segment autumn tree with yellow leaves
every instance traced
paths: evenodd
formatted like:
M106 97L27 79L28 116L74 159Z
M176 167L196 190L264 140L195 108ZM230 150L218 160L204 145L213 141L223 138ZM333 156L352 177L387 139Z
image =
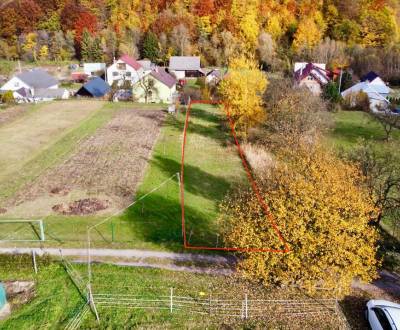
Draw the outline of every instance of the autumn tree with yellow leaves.
M264 168L258 173L262 197L268 202L275 220L290 248L290 253L244 253L239 267L245 277L262 281L267 285L298 285L312 290L317 286L335 289L340 288L342 295L349 291L352 280L357 276L368 282L376 276L378 262L376 258L377 233L369 224L369 220L375 211L368 193L360 184L363 179L356 167L337 158L319 146L304 145L295 149L281 151L276 157L274 168ZM227 198L223 205L221 222L225 223L225 245L245 248L261 248L284 249L283 245L278 238L253 192L249 190L239 192Z
M224 105L225 111L229 113L234 123L236 131L245 138L249 129L262 121L265 117L266 113L263 107L263 95L268 83L266 76L258 67L257 62L253 59L243 56L230 60L228 74L220 84L219 91Z

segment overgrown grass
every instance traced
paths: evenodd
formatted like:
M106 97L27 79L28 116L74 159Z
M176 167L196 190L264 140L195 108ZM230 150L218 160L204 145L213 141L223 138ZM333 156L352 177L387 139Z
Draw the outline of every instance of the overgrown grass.
M107 123L111 118L117 109L117 108L107 104L99 110L95 111L93 115L83 121L57 141L53 143L39 154L24 165L17 175L12 175L9 179L2 182L0 186L0 201L10 197L16 192L25 184L33 180L51 166L55 165L68 157L75 148L77 143L86 136L92 134L100 127Z
M398 147L400 144L400 129L395 129L391 135L391 139L393 143L389 143L385 142L385 132L381 124L370 114L364 112L350 111L341 111L332 115L335 125L333 129L327 137L327 144L331 146L339 152L350 152L362 141L368 141L378 151L385 150L400 156L400 152ZM395 270L400 270L400 245L399 240L400 236L399 229L393 227L393 222L391 218L385 217L382 222L382 238L381 251L384 258L384 266Z
M237 301L236 306L240 306L246 292L251 298L268 299L310 299L305 293L297 289L285 289L267 288L247 282L239 278L151 269L136 267L123 267L110 265L92 264L92 291L96 300L96 294L112 294L117 298L116 302L122 302L122 295L134 295L148 300L163 299L164 310L116 307L103 307L97 302L101 323L97 324L93 314L89 313L83 320L80 329L131 329L135 328L158 329L218 329L222 328L249 329L279 328L304 329L314 329L318 328L337 329L337 320L334 315L330 316L326 314L298 317L284 318L272 313L266 313L265 318L243 320L239 317L233 318L202 315L176 309L171 313L169 309L169 299L172 288L174 296L196 299L229 299ZM39 273L34 275L30 256L20 256L12 257L0 255L0 264L7 267L0 267L0 281L17 280L35 280L35 295L29 302L16 308L8 319L0 322L0 329L60 329L65 327L68 322L79 310L85 301L60 264L46 259L39 259ZM86 280L86 265L73 265L74 269Z

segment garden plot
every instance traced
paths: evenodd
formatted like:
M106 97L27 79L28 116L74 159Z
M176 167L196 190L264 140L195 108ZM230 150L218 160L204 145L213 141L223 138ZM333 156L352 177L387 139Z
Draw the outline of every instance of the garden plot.
M76 147L76 151L64 162L44 172L38 179L22 188L16 195L8 200L4 207L7 211L6 215L12 217L38 217L52 214L71 215L108 214L127 206L132 200L137 185L141 180L151 154L153 146L158 136L164 117L164 113L158 110L140 110L122 109L102 128L98 129L95 134L84 140Z
M22 116L16 120L11 120L0 128L0 183L5 180L19 172L26 163L58 140L70 130L77 126L77 125L103 106L102 102L63 101L40 105L41 106L33 105L36 109Z

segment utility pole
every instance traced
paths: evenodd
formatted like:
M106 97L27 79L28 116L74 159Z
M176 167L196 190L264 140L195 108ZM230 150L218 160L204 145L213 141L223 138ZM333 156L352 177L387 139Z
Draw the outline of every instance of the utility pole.
M340 75L339 86L339 95L341 91L342 78L343 70L341 67L340 71Z

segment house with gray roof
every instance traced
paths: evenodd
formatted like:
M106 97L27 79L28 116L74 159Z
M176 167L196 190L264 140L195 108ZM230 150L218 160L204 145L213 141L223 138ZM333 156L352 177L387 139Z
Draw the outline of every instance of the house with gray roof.
M38 68L19 73L6 82L0 89L0 91L12 91L15 99L19 102L27 102L48 101L60 98L65 99L69 97L69 93L64 89L58 89L58 80L56 79L43 69Z
M202 77L206 75L200 64L200 57L196 56L171 56L169 62L169 68L168 66L169 73L173 74L178 79L193 78Z

